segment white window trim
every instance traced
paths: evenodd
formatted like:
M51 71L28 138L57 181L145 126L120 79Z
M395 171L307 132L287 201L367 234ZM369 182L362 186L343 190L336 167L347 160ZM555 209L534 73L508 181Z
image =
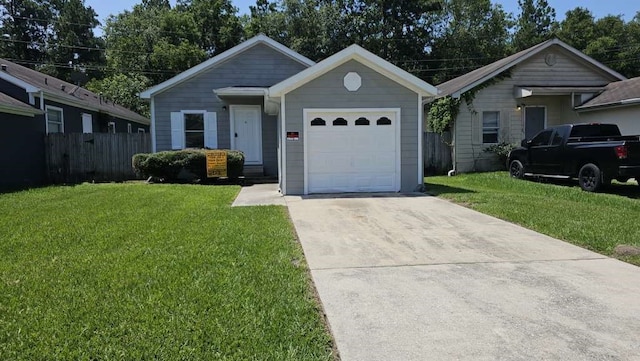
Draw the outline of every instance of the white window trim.
M132 125L131 123L127 123L127 133L131 134L132 132Z
M499 140L500 136L501 113L500 111L496 111L489 110L485 111L482 111L482 116L481 120L482 124L481 129L482 144L484 145L487 144L491 145L492 144L498 144L500 139ZM485 113L496 113L497 115L497 126L495 127L485 127L484 121L484 117ZM496 138L496 142L486 143L485 144L484 139L485 129L490 130L495 130Z
M107 134L108 133L116 134L114 133L116 133L116 123L112 121L113 122L108 122ZM113 131L111 132L109 132L109 129L112 125L113 127Z
M137 133L146 133L145 129L143 128L137 128Z
M303 143L303 195L309 195L308 148L307 135L310 125L309 113L347 113L370 112L386 112L395 113L396 117L394 123L396 134L395 140L396 144L396 192L399 192L402 188L401 140L401 108L303 108L303 135L302 139Z
M63 108L58 107L49 105L45 105L45 115L46 133L49 134L49 119L48 112L50 109L55 111L59 111L61 115L61 126L62 132L60 133L64 133L65 129L64 124L64 112Z

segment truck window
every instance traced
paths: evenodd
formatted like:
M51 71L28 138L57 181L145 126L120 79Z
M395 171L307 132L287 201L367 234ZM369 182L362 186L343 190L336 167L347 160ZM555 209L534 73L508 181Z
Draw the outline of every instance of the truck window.
M582 125L577 125L573 126L570 136L573 137L599 137L620 136L621 134L617 125L613 124L586 124Z
M531 141L530 145L533 146L542 146L549 145L549 144L553 130L549 129L550 130L544 130L537 134Z
M562 143L563 137L561 133L557 131L556 130L553 134L552 138L551 145L561 145Z

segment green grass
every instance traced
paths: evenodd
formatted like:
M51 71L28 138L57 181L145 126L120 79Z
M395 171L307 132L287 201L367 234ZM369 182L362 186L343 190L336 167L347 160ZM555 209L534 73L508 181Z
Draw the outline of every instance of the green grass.
M312 288L307 267L284 207L229 207L240 187L128 184L85 184L72 187L52 187L0 195L0 360L138 360L149 359L172 360L328 360L333 358L331 338L326 329Z
M453 177L425 177L427 192L450 200L481 212L512 222L553 237L558 238L608 256L615 256L613 250L618 244L640 246L640 188L636 185L626 185L616 184L602 193L587 193L572 183L559 184L541 183L510 178L506 172L464 174ZM640 265L640 257L618 257L636 265Z

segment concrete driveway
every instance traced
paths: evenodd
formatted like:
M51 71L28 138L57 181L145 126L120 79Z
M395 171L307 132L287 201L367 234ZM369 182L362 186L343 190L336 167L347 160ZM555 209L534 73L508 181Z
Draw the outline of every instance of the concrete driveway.
M388 196L328 197L285 197L340 353L342 361L362 360L640 360L640 268L611 259L434 197L392 195Z

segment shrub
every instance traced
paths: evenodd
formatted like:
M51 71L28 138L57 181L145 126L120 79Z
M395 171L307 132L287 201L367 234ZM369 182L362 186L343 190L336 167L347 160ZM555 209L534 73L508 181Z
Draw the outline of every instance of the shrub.
M137 154L133 156L132 161L133 168L137 172L145 177L154 177L166 182L174 182L182 178L187 179L189 178L203 180L207 179L206 168L206 149L185 149L187 150L169 151L147 154ZM244 163L244 156L242 152L234 150L225 150L227 153L227 174L229 179L236 179L242 175Z
M503 167L506 167L506 162L510 151L517 147L517 144L515 144L504 142L492 145L484 149L484 152L488 152L493 153L497 155L500 163Z

